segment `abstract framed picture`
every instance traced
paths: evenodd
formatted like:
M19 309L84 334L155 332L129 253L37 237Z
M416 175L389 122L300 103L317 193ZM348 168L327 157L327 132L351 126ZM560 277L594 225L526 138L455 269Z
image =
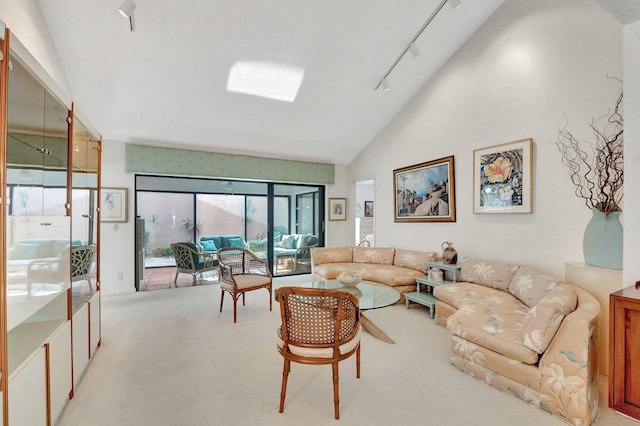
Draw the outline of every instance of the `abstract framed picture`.
M329 198L329 221L342 221L346 220L346 198Z
M127 211L127 205L128 195L127 188L106 188L102 187L100 192L101 194L101 222L128 222Z
M394 188L394 222L456 222L454 156L443 158L393 170Z
M364 204L365 208L364 209L364 217L373 217L374 215L374 202L372 201L365 201Z
M532 170L533 166L532 159L533 142L532 138L511 142L474 150L474 185L473 196L474 213L532 213Z

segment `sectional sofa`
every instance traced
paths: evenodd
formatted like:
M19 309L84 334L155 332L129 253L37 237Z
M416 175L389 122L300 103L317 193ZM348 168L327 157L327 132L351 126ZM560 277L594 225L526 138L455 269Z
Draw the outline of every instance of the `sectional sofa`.
M451 363L455 367L510 395L514 396L571 424L589 426L595 417L598 408L597 355L596 345L600 305L595 297L578 287L555 280L528 267L472 258L463 260L460 274L461 282L436 286L433 291L436 298L436 322L447 327L452 334L451 347Z
M378 247L316 247L311 249L312 280L327 280L336 279L340 274L345 273L351 274L355 273L361 275L363 280L382 284L392 287L402 295L406 293L416 291L416 278L425 276L427 262L437 260L439 256L434 252L427 252L398 249L391 247L382 248Z

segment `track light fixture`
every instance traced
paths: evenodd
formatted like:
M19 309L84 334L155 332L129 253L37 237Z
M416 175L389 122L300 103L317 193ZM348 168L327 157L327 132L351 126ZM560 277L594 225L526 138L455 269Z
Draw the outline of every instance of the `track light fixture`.
M122 16L128 19L129 19L130 25L130 29L133 33L134 29L133 18L133 13L137 6L136 5L133 0L125 0L122 4L118 10Z
M438 6L419 30L406 46L377 84L373 90L378 90L381 86L384 92L390 89L387 78L407 52L410 51L413 57L419 56L420 52L415 43L416 41L431 22L444 6L447 2L455 9L459 8L461 4L461 0L442 0Z
M457 10L461 5L462 7L462 2L459 0L448 0L449 5L455 10Z
M409 48L409 50L411 54L414 58L420 55L420 53L421 53L419 49L415 44L416 43L412 43Z

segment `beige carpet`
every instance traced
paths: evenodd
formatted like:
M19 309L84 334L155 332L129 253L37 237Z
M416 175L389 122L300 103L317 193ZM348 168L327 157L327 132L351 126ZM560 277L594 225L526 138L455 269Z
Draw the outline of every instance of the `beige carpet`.
M222 313L218 313L220 291L218 284L104 297L102 305L102 344L57 424L63 425L333 425L331 366L292 365L284 413L278 413L282 360L275 348L275 330L279 322L279 305L274 302L274 312L269 312L266 290L248 293L245 307L239 306L238 323L233 323L232 305L228 297ZM559 425L563 423L450 367L449 360L449 333L431 320L426 309L412 305L412 309L396 306L367 312L368 317L396 341L395 345L384 343L365 333L362 342L362 372L360 380L355 378L355 357L340 364L341 423L347 425ZM638 425L604 407L607 401L602 401L596 425ZM308 275L275 279L277 286L307 281Z

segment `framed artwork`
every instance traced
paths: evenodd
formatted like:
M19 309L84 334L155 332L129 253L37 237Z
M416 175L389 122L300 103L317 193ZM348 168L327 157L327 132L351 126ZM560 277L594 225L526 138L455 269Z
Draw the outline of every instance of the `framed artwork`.
M532 154L533 142L532 138L521 140L474 150L474 183L473 198L474 213L532 213Z
M346 198L329 198L329 221L342 221L346 220Z
M373 217L374 215L374 202L372 201L365 201L364 203L365 207L364 212L364 217Z
M128 195L127 188L106 188L102 187L100 192L101 194L101 222L128 222L128 212L127 205Z
M456 222L455 206L454 156L450 156L439 159L402 168L393 171L394 187L394 222Z

